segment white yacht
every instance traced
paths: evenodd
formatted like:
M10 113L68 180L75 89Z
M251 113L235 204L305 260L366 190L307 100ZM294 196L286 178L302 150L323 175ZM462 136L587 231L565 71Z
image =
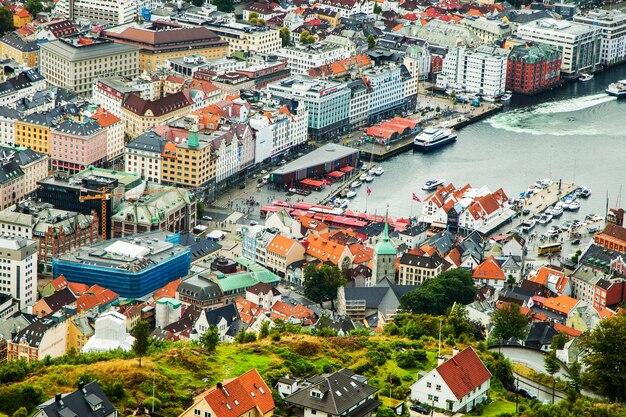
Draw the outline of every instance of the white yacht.
M440 186L441 186L445 183L445 179L431 179L427 180L422 188L422 190L430 191L435 190Z
M384 172L384 168L383 170L382 166L377 166L374 171L374 175L379 176L381 176Z
M609 84L605 91L607 94L621 98L626 96L626 80L621 80L614 83Z
M456 141L457 137L457 134L455 130L444 128L427 128L414 138L414 149L424 151L428 151L452 142Z
M594 75L592 74L586 73L582 73L579 78L580 81L583 82L591 81L594 77Z

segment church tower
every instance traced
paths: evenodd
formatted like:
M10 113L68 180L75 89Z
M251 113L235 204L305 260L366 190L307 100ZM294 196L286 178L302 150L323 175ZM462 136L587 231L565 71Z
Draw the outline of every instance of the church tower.
M386 276L391 282L395 282L395 275L397 252L389 237L388 226L388 211L385 217L385 224L382 239L374 247L374 254L372 264L372 285L375 285Z

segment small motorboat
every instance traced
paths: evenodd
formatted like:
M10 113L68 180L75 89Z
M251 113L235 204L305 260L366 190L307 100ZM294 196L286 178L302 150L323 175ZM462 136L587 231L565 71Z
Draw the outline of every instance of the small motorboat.
M561 216L563 214L564 210L564 206L562 202L557 202L553 207L546 210L546 213L551 214L553 218L557 218Z
M544 225L548 223L552 220L552 215L548 214L544 214L540 216L540 218L536 221L540 224Z
M359 180L357 180L353 182L350 186L351 189L355 189L361 186L362 184L363 183Z
M580 186L582 187L578 187L575 191L576 196L578 196L582 198L588 198L591 194L591 190L588 188L584 186Z
M348 200L346 199L342 200L340 200L339 207L343 209L347 208L349 204Z
M353 198L358 194L355 191L351 190L347 192L345 197L349 199Z
M374 176L369 174L365 176L364 181L367 182L372 182L374 180Z
M536 224L536 220L532 219L530 219L525 221L520 224L520 231L523 233L527 234L534 228Z
M594 75L592 74L586 73L582 73L579 78L580 81L583 82L591 81L594 77Z
M526 216L530 214L530 210L529 209L525 209L523 210L522 211L522 215Z
M503 102L507 103L511 101L512 97L512 93L510 91L506 91L505 94L500 97L500 101Z
M374 171L374 175L379 176L381 176L384 172L384 168L383 170L382 166L378 166Z
M534 185L536 189L537 188L542 189L548 188L551 184L552 186L553 182L552 180L548 178L543 178L545 179L537 179Z
M360 175L359 180L361 181L365 181L365 179L366 179L368 175L367 173L364 173Z
M566 206L569 211L575 211L579 210L581 206L579 201L576 200L574 200Z
M363 164L360 169L363 171L367 171L368 170L368 166L367 164Z
M440 186L441 186L445 183L445 179L431 179L427 180L422 188L422 190L430 191L435 190Z

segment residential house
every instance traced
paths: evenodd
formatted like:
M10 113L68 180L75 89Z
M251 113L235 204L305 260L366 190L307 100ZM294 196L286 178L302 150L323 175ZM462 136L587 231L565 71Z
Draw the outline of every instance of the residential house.
M401 285L418 285L429 279L431 279L438 275L450 266L436 251L432 256L426 256L409 253L405 253L400 259L399 264L398 283Z
M75 303L77 299L70 289L67 287L59 291L41 299L33 306L32 313L41 318L48 316L56 312L62 308L71 305Z
M552 293L568 296L572 296L572 290L570 281L564 272L552 266L542 266L537 270L532 271L528 278L531 281L542 285L548 288Z
M76 352L80 352L89 339L94 335L94 329L91 325L87 316L83 315L79 315L68 319L67 329L68 329L66 350L74 349Z
M487 400L492 375L471 346L459 353L455 349L451 358L444 362L421 378L411 386L411 399L426 404L454 413L466 413Z
M352 255L347 245L341 244L327 238L314 234L310 234L305 241L307 260L318 260L322 262L329 262L334 265L338 266L341 270L346 270L352 268Z
M55 318L35 321L26 327L18 331L12 338L8 344L7 351L7 357L9 361L20 360L24 360L29 363L35 361L42 360L47 356L54 358L66 354L67 321Z
M524 342L524 346L545 351L549 350L552 339L558 332L552 323L544 321L541 321L532 323L528 334Z
M296 220L290 216L286 210L281 210L268 216L265 221L265 227L277 229L279 233L297 239L302 237L301 230L302 227L298 220Z
M253 303L266 310L270 310L275 303L281 300L281 295L280 291L273 286L263 283L259 283L247 289L246 288L245 299Z
M93 352L104 352L112 350L119 349L126 351L130 351L135 338L126 331L126 317L118 312L108 312L101 315L95 322L95 330L94 334L83 347L82 352L86 353Z
M38 406L34 417L66 417L70 416L91 417L118 417L118 411L110 401L96 381L85 384L81 380L76 391L65 394L56 394L54 398Z
M626 228L612 223L607 223L603 231L595 234L594 239L595 243L607 249L622 253L626 253Z
M233 417L246 416L255 417L271 417L275 408L272 392L261 377L256 369L252 369L234 379L224 383L219 382L213 387L195 397L191 406L178 417Z
M204 334L212 326L216 326L219 332L220 341L225 342L233 342L234 338L242 327L242 324L235 302L216 309L211 310L207 309L203 309L194 324L191 336L191 340L198 340L200 336Z
M506 280L505 274L497 260L492 255L474 269L473 275L476 285L490 285L499 288L503 288Z
M287 266L299 260L304 260L305 249L303 245L296 240L280 235L276 235L268 245L266 249L266 266L282 277L286 277Z

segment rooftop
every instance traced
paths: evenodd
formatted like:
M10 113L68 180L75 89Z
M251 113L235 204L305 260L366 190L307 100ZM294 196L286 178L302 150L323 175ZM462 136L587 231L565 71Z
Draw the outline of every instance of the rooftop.
M340 145L331 143L328 143L317 149L273 171L272 174L282 175L307 168L313 166L322 165L358 153L358 150Z

